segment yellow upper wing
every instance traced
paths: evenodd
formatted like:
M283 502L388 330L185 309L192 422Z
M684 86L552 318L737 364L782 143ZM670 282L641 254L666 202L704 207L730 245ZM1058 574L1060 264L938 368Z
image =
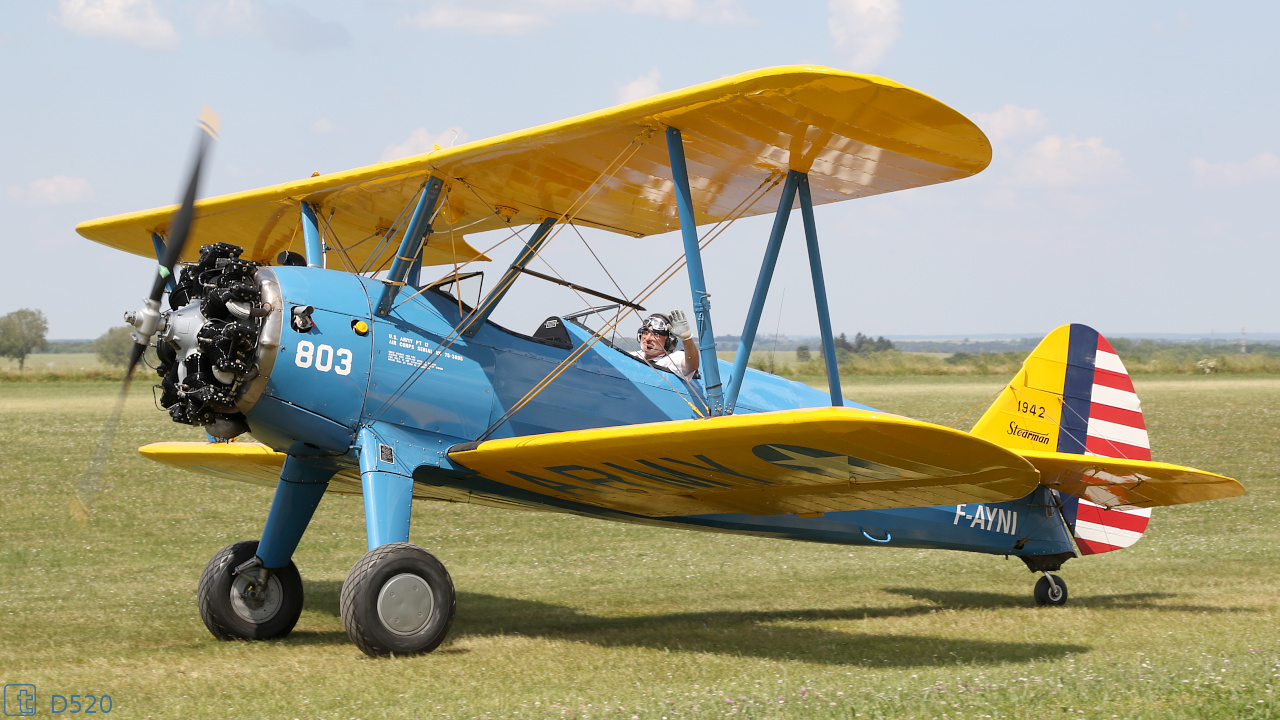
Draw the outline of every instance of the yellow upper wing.
M984 440L948 428L886 414L847 408L817 408L577 431L490 441L457 447L449 452L450 459L493 481L551 497L651 517L724 513L811 515L831 511L994 502L1024 497L1037 486L1037 472L1021 457Z
M326 221L327 244L343 247L354 265L387 263L395 250L378 242L431 174L446 180L446 194L425 254L428 265L481 257L461 235L555 216L637 237L677 229L678 221L665 138L667 126L682 131L698 224L775 211L781 189L774 183L790 169L808 173L815 205L959 179L979 172L990 162L991 146L981 131L963 115L927 95L884 78L817 67L781 67L746 73L526 130L395 161L199 201L193 236L183 260L196 259L199 245L222 240L243 246L246 259L266 261L285 249L302 249L299 203L312 202ZM166 232L173 206L84 222L76 230L91 240L144 256L152 256L151 231Z

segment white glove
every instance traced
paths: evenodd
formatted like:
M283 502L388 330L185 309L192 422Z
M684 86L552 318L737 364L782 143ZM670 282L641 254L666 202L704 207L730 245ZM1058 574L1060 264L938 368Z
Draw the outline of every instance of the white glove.
M669 315L671 321L670 326L670 332L684 342L690 341L692 337L690 326L684 314L681 310L672 310Z

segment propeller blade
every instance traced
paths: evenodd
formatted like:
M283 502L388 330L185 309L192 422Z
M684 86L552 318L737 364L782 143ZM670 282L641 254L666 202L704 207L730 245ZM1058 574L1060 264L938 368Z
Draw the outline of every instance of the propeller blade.
M191 230L203 161L211 142L217 139L220 122L218 115L209 107L203 106L200 116L198 142L190 175L181 205L170 222L168 235L151 291L142 308L137 314L134 323L139 331L134 333L135 344L126 370L125 383L126 388L157 327L159 319L159 302L182 254Z
M202 110L198 126L201 131L190 177L181 205L171 220L164 253L150 295L150 299L159 302L169 278L181 256L189 235L194 216L194 209L203 161L210 143L216 140L221 121L213 110L205 106Z
M117 431L128 393L132 377L158 327L159 321L159 302L182 254L191 230L203 161L212 141L216 140L220 124L219 116L206 105L200 114L198 142L188 183L180 206L171 220L167 240L149 296L144 301L144 305L130 321L138 330L132 335L135 340L118 397L84 475L80 479L69 508L73 518L82 525L86 524L100 485L100 480Z

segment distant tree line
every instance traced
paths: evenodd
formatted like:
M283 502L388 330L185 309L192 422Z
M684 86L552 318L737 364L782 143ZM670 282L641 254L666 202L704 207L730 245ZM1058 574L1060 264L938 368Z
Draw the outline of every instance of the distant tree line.
M48 322L42 311L23 308L0 317L0 356L17 360L19 373L25 369L25 360L35 352L65 353L96 353L104 364L121 368L127 365L133 343L130 325L112 328L95 340L47 340Z
M0 357L6 357L18 360L20 371L24 369L26 359L28 355L47 346L46 336L48 329L47 321L42 311L23 308L0 317Z
M896 349L895 344L883 336L872 339L871 337L858 332L850 342L846 334L842 333L834 339L837 359L842 363L851 355L883 352ZM809 344L805 343L796 346L795 350L797 362L809 362L812 358L812 349Z
M96 351L96 340L74 339L62 339L60 340L49 340L44 352L51 354L69 354L92 353Z
M1042 338L1038 337L1013 340L982 340L972 341L967 339L959 340L900 340L895 343L898 349L905 352L936 353L965 353L969 354L1019 352L1029 352L1037 346Z

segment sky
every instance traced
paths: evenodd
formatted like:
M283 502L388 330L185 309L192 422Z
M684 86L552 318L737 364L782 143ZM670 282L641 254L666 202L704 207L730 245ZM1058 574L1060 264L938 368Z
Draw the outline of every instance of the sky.
M203 104L222 115L221 136L210 157L202 194L217 195L343 170L533 126L745 71L777 65L814 64L885 76L936 97L976 121L996 148L990 168L967 180L819 207L816 212L835 333L901 336L1041 335L1066 322L1084 322L1106 334L1197 333L1226 337L1280 331L1280 133L1280 3L1098 2L1057 3L866 0L790 3L723 0L385 0L285 2L269 0L52 0L5 4L0 34L0 209L7 221L0 230L0 314L26 307L46 313L50 339L95 338L114 325L149 290L155 263L86 241L73 231L78 222L177 202ZM545 252L546 265L581 285L632 295L681 252L678 234L641 239L588 232L558 235ZM704 254L716 334L740 333L770 226L766 217L739 221ZM760 332L813 336L818 327L799 217L789 227ZM592 301L523 277L493 319L527 334L545 317L573 313ZM691 307L688 285L679 277L646 304L652 311ZM517 250L508 241L487 270L490 285Z

